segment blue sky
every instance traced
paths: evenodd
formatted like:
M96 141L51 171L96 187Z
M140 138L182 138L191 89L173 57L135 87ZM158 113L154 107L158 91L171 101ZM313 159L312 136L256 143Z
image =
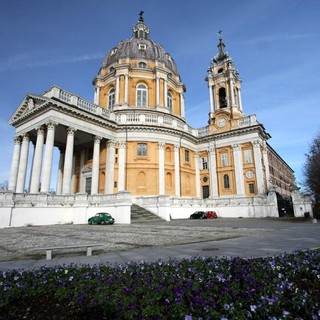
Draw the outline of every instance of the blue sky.
M233 59L242 79L242 98L245 115L256 114L258 120L272 136L269 143L295 171L298 182L303 180L301 169L310 144L320 127L320 0L226 0L222 1L210 0L189 1L185 0L124 0L120 1L98 0L27 0L1 0L0 7L0 136L2 145L0 159L0 182L8 180L12 156L14 129L8 125L8 120L28 92L38 94L55 85L91 101L93 97L92 80L97 73L106 53L120 41L130 37L132 27L137 21L140 10L145 10L144 18L151 31L151 38L164 46L176 61L182 80L186 86L186 116L190 125L196 128L207 125L209 107L208 86L204 80L211 58L216 54L218 41L217 32L222 29L226 50Z

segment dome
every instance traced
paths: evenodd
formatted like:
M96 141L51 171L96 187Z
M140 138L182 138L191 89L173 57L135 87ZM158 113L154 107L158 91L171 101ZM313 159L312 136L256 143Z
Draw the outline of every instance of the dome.
M133 28L133 34L131 38L125 40L118 43L118 45L111 49L106 56L101 67L105 68L112 64L117 62L121 59L129 58L132 59L143 59L157 61L162 63L175 74L178 74L177 66L170 54L166 52L164 48L153 40L149 39L149 29L144 22L142 15L144 13L140 13L140 19L137 24Z

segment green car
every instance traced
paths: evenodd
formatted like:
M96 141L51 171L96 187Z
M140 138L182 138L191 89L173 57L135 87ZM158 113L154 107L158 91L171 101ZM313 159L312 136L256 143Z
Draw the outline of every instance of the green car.
M114 224L115 219L108 213L98 213L94 216L89 218L88 220L88 224Z

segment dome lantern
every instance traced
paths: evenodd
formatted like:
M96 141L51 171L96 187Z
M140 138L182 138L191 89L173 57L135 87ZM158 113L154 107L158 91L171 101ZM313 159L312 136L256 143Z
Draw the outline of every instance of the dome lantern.
M149 37L150 31L149 29L144 22L144 20L143 16L144 12L142 10L139 15L140 15L139 21L135 25L133 28L133 37L139 39L148 39Z

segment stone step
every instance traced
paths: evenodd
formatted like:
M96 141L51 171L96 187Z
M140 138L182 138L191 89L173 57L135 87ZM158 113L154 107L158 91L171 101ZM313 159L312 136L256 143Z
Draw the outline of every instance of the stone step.
M148 210L135 204L134 203L131 207L131 223L135 223L152 222L159 222L164 220L162 219Z

